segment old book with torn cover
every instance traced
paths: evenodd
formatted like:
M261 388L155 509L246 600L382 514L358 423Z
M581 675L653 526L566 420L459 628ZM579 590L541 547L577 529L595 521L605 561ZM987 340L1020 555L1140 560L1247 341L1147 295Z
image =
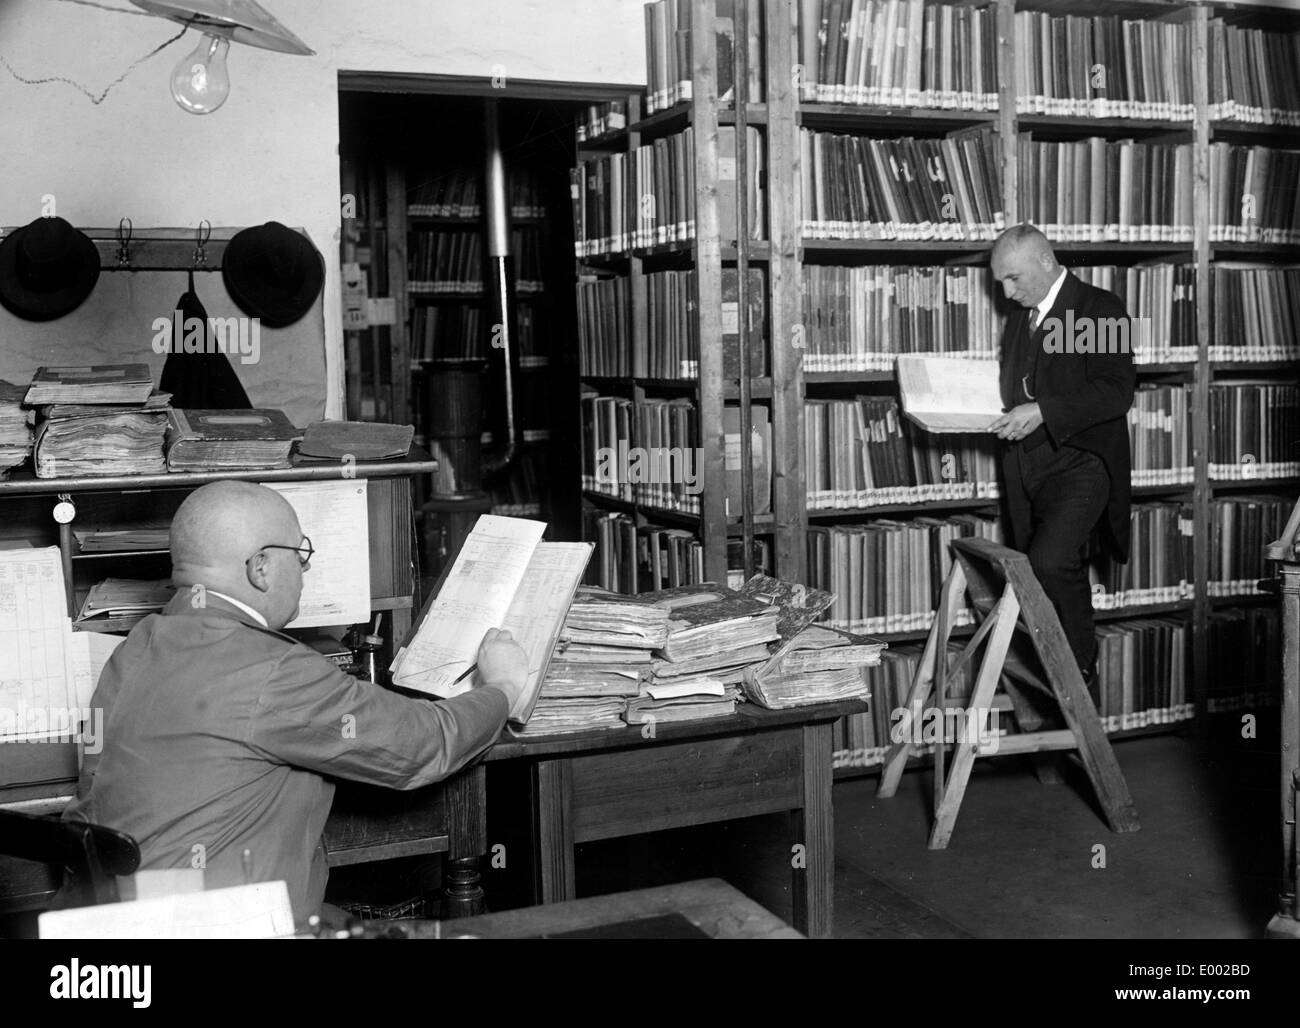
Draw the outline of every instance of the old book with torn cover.
M251 468L261 469L288 468L291 446L302 435L281 411L272 409L234 410L173 410L169 414L167 462L169 471L200 471Z

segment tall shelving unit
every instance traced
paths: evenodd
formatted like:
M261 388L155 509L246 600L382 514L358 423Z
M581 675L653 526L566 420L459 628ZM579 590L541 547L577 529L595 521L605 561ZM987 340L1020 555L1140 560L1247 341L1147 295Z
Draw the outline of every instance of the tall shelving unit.
M697 386L703 426L715 426L700 441L706 453L705 515L692 524L704 544L706 577L722 581L724 533L741 534L747 525L772 540L773 572L786 579L808 581L808 526L822 524L866 525L886 518L998 511L998 499L982 497L809 512L805 480L804 403L810 398L870 391L897 396L893 372L805 372L801 359L801 277L804 264L901 264L987 267L991 241L964 239L926 241L805 239L800 226L801 127L868 136L934 136L980 125L997 134L1005 225L1018 224L1026 208L1019 181L1019 136L1056 142L1090 138L1183 144L1192 147L1192 240L1058 241L1053 246L1065 266L1175 264L1193 268L1195 359L1138 364L1139 384L1171 385L1190 392L1191 482L1134 486L1134 502L1170 501L1190 508L1192 597L1098 611L1099 624L1171 615L1190 623L1191 656L1185 697L1199 714L1207 710L1212 617L1216 612L1267 601L1234 595L1211 597L1211 518L1214 500L1247 492L1277 492L1294 499L1296 479L1259 477L1217 482L1210 475L1212 386L1258 376L1284 383L1297 367L1293 362L1214 361L1214 268L1222 260L1295 261L1296 248L1253 242L1222 243L1211 240L1211 146L1218 141L1254 143L1300 150L1300 130L1210 119L1209 40L1211 19L1221 17L1256 27L1300 31L1297 13L1246 5L1177 3L1154 0L1065 4L1054 0L990 0L998 65L996 110L982 111L814 102L798 97L798 83L810 70L800 65L796 29L799 12L818 6L793 0L765 0L763 6L765 103L746 105L740 120L763 126L768 236L765 245L737 240L744 259L765 265L770 376L728 381L706 356L719 331L708 299L716 297L713 272L700 275L700 376ZM1192 119L1165 117L1088 117L1017 113L1016 14L1025 11L1124 18L1185 25L1191 36ZM773 519L741 518L729 523L707 499L721 488L717 415L723 402L746 393L771 406ZM690 125L698 142L707 142L720 120L737 116L713 104L711 67L713 0L692 4L694 97L687 106L635 122L625 141L631 153L639 139L669 124ZM652 253L631 255L632 311L629 338L642 347L646 291L636 283ZM716 204L716 172L703 145L695 155L697 213ZM700 219L692 252L697 266L735 255L709 247L708 222ZM891 645L916 641L924 631L886 633ZM1121 735L1169 731L1175 724L1162 723L1115 733ZM644 383L628 381L629 396L644 398ZM653 513L628 504L638 520Z
M697 567L682 580L727 581L728 572L747 574L757 570L754 539L776 540L775 566L779 574L785 555L796 551L797 529L789 521L794 492L785 456L796 452L797 427L790 412L792 388L774 400L772 376L755 375L748 367L750 325L746 315L747 266L780 266L769 241L750 238L745 226L744 193L747 171L755 157L746 150L746 127L766 124L768 104L747 101L747 48L737 45L732 69L737 101L725 105L719 101L715 0L693 0L690 16L690 98L643 117L644 98L636 94L627 98L628 128L579 145L578 163L616 150L627 155L630 170L641 146L676 133L690 133L694 233L690 239L625 248L620 252L578 257L578 276L626 276L630 297L623 333L633 356L631 376L582 376L584 386L595 393L629 399L635 409L651 398L685 398L695 404L699 513L667 509L638 499L626 500L592 489L584 489L584 504L594 510L628 515L638 531L656 526L693 532L701 549ZM677 379L652 378L637 374L637 355L645 355L648 347L647 276L657 270L693 270L692 319L698 345L698 374ZM750 478L753 456L748 414L750 402L770 403L772 432L772 514L754 515ZM739 375L724 373L723 266L736 267L739 286L736 321ZM722 161L728 164L741 200L736 240L721 239L719 198ZM739 511L727 510L727 464L738 465L742 480ZM638 227L655 222L636 197L624 203L625 224ZM788 221L775 218L768 222L785 242L785 262L794 256ZM750 11L741 4L736 17L735 39L742 40L760 27L745 24ZM729 439L724 427L724 408L737 405L740 430ZM736 149L724 152L719 141L719 126L735 126ZM625 592L647 589L643 570L637 569L634 581L619 582ZM768 303L768 320L773 332L786 311ZM634 416L631 446L647 446L650 441L639 437ZM729 561L728 541L738 541L740 556ZM785 293L798 285L782 280Z

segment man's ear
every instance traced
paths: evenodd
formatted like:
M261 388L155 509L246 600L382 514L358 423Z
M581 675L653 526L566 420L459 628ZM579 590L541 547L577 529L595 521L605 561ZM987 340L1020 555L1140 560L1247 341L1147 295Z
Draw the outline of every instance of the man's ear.
M267 572L268 566L268 559L267 554L263 551L258 553L246 563L246 576L248 583L261 592L268 592L270 588L269 576Z

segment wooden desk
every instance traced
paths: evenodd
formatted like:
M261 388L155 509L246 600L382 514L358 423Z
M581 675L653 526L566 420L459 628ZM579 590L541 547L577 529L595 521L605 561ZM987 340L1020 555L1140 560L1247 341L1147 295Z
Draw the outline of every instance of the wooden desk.
M636 921L677 914L712 939L800 939L802 935L724 881L714 878L460 919L453 924L433 922L367 922L368 934L418 939L471 937L492 939L543 938L619 925L619 937L636 937Z
M579 843L781 811L796 812L792 844L803 846L804 867L792 867L795 928L812 937L829 937L833 920L832 726L839 717L865 711L865 702L853 700L774 712L745 703L735 716L689 722L655 724L652 737L640 727L522 740L506 735L487 755L487 761L524 760L530 763L532 831L538 877L534 890L539 903L551 903L575 899L574 847Z

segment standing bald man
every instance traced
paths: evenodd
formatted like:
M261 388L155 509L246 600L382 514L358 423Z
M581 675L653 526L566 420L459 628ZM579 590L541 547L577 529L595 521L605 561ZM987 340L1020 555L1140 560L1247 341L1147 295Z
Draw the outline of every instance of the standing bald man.
M1133 402L1136 374L1129 345L1129 320L1120 300L1113 294L1084 283L1058 264L1047 237L1030 225L1018 225L1001 234L991 253L992 272L1007 298L1022 307L1007 319L1001 342L1001 393L1006 414L990 427L1005 443L1002 460L1014 545L1028 555L1033 570L1057 612L1085 682L1092 687L1097 647L1087 566L1089 536L1097 525L1113 558L1127 563L1130 539L1130 450L1126 416ZM1123 325L1122 346L1115 346L1117 320ZM1096 352L1103 339L1109 352Z
M328 871L322 834L338 778L411 790L450 776L493 743L527 677L526 655L508 632L489 632L478 654L478 689L443 702L410 699L346 674L305 645L279 631L295 617L311 552L293 509L281 495L259 484L225 481L202 486L182 503L171 525L170 543L177 594L161 613L143 619L111 657L101 676L91 704L104 710L104 745L101 753L86 756L75 800L64 815L120 829L139 842L144 869L204 867L207 888L273 880L286 880L296 920L301 924L321 907Z

